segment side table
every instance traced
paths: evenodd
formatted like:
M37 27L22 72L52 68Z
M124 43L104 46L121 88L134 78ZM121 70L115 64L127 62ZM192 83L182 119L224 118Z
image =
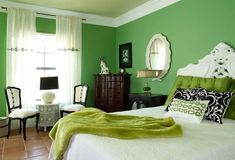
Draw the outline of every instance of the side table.
M160 106L164 104L167 98L167 95L153 94L137 93L130 93L129 96L129 103L128 107L129 109L133 109L132 107L134 102L135 103L136 103L135 109L143 108L145 107L149 107Z
M7 136L8 132L8 117L0 117L0 137Z
M59 106L61 105L57 104L37 104L36 107L38 109L40 116L39 121L39 125L40 127L44 127L44 131L46 131L48 126L52 126L56 123L59 118Z

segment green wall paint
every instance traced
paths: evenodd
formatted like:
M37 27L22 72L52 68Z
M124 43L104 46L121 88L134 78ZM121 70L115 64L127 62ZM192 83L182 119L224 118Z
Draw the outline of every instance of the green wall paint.
M37 32L45 33L49 33L54 34L56 33L56 20L54 19L41 18L37 17L36 20L36 28Z
M190 63L197 63L198 59L202 58L210 52L212 48L220 42L226 42L234 47L235 47L235 41L234 37L235 33L235 22L233 18L235 14L235 1L233 0L188 0L181 0L181 1L151 14L117 28L116 35L116 53L118 53L118 46L120 44L128 42L132 42L133 67L126 71L132 74L131 83L131 92L141 92L146 80L136 78L136 71L145 68L145 51L148 43L152 36L157 33L161 33L165 35L169 41L171 46L172 56L171 67L167 75L163 79L162 81L157 81L149 82L153 93L168 94L171 87L175 79L177 70L180 68L185 66ZM119 70L118 61L118 54L116 56L116 69Z
M83 24L82 27L82 60L82 83L86 84L89 86L88 95L88 106L94 106L95 86L95 79L94 74L98 74L100 71L100 58L103 56L107 65L108 66L111 73L115 73L116 60L115 57L115 39L116 29L112 27L107 27L95 25L85 24Z
M0 116L2 116L6 114L6 105L5 97L4 88L6 84L6 37L7 19L7 14L5 13L1 13L0 11L0 27L1 25L0 34Z

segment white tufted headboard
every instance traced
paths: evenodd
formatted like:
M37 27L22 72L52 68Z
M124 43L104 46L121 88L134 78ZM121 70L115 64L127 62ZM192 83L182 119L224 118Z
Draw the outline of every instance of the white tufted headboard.
M212 77L219 78L226 77L230 77L235 78L235 53L233 48L232 48L228 45L222 42L215 46L214 49L210 52L211 53L200 60L199 60L198 64L191 64L187 65L185 68L180 68L177 73L177 75L193 76L200 77L208 77L206 78Z

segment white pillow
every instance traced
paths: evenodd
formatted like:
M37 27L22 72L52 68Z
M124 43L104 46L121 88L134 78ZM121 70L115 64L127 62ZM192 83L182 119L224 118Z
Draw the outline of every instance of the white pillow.
M190 101L178 99L174 98L170 105L169 110L166 114L165 116L170 116L174 118L180 118L181 120L185 120L188 122L196 123L200 123L202 121L204 114L205 111L208 105L209 101L205 100L201 101Z
M79 111L84 108L86 107L80 104L70 104L72 105L67 105L62 107L62 110L71 111Z

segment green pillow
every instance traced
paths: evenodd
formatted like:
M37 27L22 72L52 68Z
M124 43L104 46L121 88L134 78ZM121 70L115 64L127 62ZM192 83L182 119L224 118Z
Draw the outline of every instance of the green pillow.
M231 91L235 92L235 80L231 78L227 77L223 78L205 78L201 77L185 76L177 76L172 88L165 103L165 106L169 106L168 105L172 100L175 92L177 88L204 88L208 90L220 92ZM233 97L229 105L224 117L226 118L235 119L235 97Z
M232 98L228 107L224 116L225 118L234 119L235 119L235 96L232 97L234 98ZM235 79L232 79L232 83L231 87L229 91L235 93Z

